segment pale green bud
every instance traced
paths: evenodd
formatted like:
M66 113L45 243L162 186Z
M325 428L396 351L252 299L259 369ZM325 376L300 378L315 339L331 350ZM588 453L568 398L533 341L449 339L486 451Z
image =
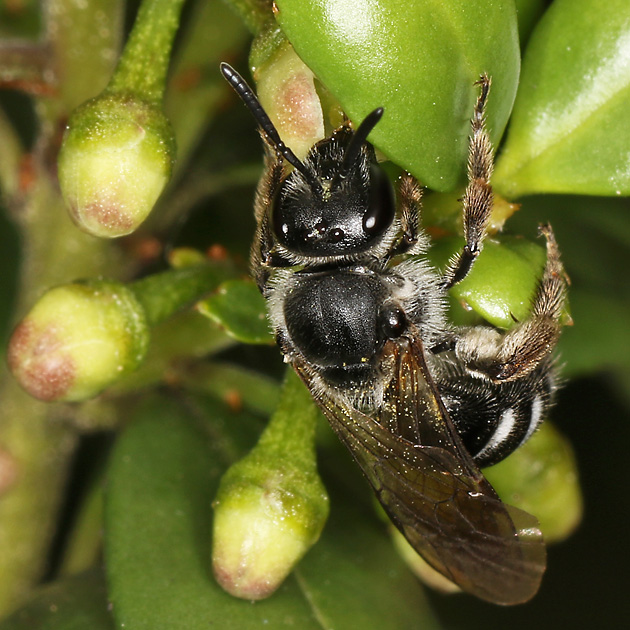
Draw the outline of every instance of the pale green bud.
M281 403L254 451L230 468L223 478L214 504L213 551L213 569L216 579L227 592L241 598L255 600L264 598L273 593L303 556L318 539L328 516L329 506L328 497L316 469L314 446L314 428L317 414L305 388L292 371L284 386Z
M252 600L263 599L275 591L302 557L318 539L328 514L328 500L322 489L317 489L313 497L309 491L309 482L293 472L286 475L278 469L275 475L268 470L256 475L254 464L232 468L224 480L214 505L213 550L213 569L216 579L225 590L236 597ZM295 476L291 483L289 476Z
M581 521L583 504L576 461L570 443L551 423L545 422L530 440L509 457L483 472L504 501L536 516L546 543L564 540L575 530Z
M170 178L175 152L174 136L170 124L158 106L131 95L106 91L101 95L80 106L70 117L59 156L58 173L62 193L75 223L83 230L98 237L111 238L131 233L145 220Z
M314 83L314 74L297 55L290 43L284 42L267 62L256 71L257 89L258 98L277 129L283 141L295 154L299 159L303 160L313 145L325 137L324 120L321 102Z
M10 369L22 387L35 398L46 401L75 401L90 398L135 369L146 355L149 337L144 311L131 291L123 285L103 280L58 286L45 293L13 332L8 349L8 361Z

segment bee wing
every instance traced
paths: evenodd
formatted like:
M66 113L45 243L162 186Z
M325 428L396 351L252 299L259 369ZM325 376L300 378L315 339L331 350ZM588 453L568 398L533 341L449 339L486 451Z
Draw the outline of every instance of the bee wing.
M299 364L294 367L307 385L332 427L358 463L390 518L417 552L433 567L465 591L490 602L501 604L514 604L527 601L537 592L546 564L546 551L537 520L532 516L501 501L462 445L428 371L420 340L392 342L391 355L395 362L395 375L385 393L383 415L376 420L354 408L341 404L316 387L308 370Z

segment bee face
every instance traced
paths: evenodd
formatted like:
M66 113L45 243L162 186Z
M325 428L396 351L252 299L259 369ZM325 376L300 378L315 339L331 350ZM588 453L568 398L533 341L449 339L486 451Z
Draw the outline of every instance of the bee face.
M379 107L354 131L347 125L314 147L302 163L282 142L249 86L225 63L222 72L254 114L264 132L270 155L259 189L255 211L258 227L252 250L252 272L268 304L269 317L283 354L305 383L342 442L348 447L393 523L427 562L464 590L490 602L505 604L525 602L537 592L545 566L545 548L535 517L502 503L478 467L498 462L529 438L546 412L556 386L550 353L558 338L566 287L558 250L550 226L540 228L547 241L547 263L532 305L532 315L505 334L486 327L455 329L446 322L445 301L447 290L466 276L481 249L492 206L492 150L485 130L484 109L491 81L482 75L479 96L472 118L468 186L462 202L466 246L440 275L424 259L428 241L419 224L421 188L412 176L404 174L399 182L400 207L396 210L390 184L376 162L367 136L384 112ZM295 169L287 176L285 160Z
M392 225L395 217L395 201L393 188L389 180L375 161L373 149L368 145L363 145L352 160L345 164L343 159L352 149L353 132L346 126L335 132L332 137L317 144L311 151L304 164L313 177L309 178L296 169L284 180L273 200L271 212L273 233L278 245L286 251L309 260L332 257L343 257L365 253L381 240Z

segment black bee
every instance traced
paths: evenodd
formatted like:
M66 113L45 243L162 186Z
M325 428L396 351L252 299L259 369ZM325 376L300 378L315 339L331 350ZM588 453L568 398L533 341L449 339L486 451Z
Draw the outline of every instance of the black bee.
M504 333L485 326L458 328L448 324L445 314L446 292L467 275L482 248L493 200L490 182L494 157L485 127L484 110L491 82L485 74L478 82L480 91L471 123L467 186L463 201L464 248L441 275L424 259L430 243L419 225L422 188L410 174L403 175L398 184L399 210L391 183L379 166L367 137L384 113L382 107L371 112L356 130L347 123L313 147L303 162L285 145L249 86L228 64L221 64L222 73L257 118L266 146L266 168L258 189L255 211L258 226L251 257L253 275L268 303L269 317L284 356L310 389L312 396L361 468L391 520L425 561L464 590L493 603L512 604L528 601L537 591L546 565L546 551L536 518L501 501L478 467L498 463L530 437L549 408L556 384L551 353L558 339L567 284L551 227L540 227L547 243L547 262L532 305L531 316Z

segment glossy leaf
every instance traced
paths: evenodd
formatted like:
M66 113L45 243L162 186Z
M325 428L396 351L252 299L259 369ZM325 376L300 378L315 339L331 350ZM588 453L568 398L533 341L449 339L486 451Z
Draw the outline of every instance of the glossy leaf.
M262 344L273 343L273 339L266 315L266 303L253 282L240 280L224 282L216 293L200 303L198 307L201 313L209 317L223 327L229 335L240 341L247 343Z
M527 317L538 281L542 273L545 260L545 251L542 246L522 238L503 236L498 240L487 240L483 250L469 275L461 282L451 289L451 295L494 325L506 329ZM463 245L463 239L455 238L440 239L431 251L431 257L439 265L443 267L448 258L460 250Z
M96 569L64 579L41 588L31 601L0 623L0 630L86 630L114 630L114 623L108 607L105 579L101 571Z
M406 0L276 0L276 18L298 54L339 101L351 119L358 124L376 107L385 107L383 119L370 135L370 140L388 157L411 172L429 187L442 191L453 189L464 175L470 119L476 96L474 83L484 71L493 78L493 87L488 106L489 126L493 141L498 141L507 122L515 95L519 71L519 50L515 9L512 0L418 0L411 3Z
M524 195L543 192L612 195L630 194L630 107L630 4L625 0L612 0L604 5L596 0L556 0L541 19L529 42L523 63L523 71L507 141L498 162L493 182L498 191L513 198Z
M168 399L155 397L143 406L116 446L110 471L106 505L106 561L114 614L119 627L156 630L194 630L214 626L229 630L266 627L317 630L323 628L379 630L401 630L435 626L415 580L392 551L390 543L369 514L333 503L333 527L327 527L318 545L306 556L296 576L291 576L273 597L254 604L231 597L219 588L210 572L211 502L227 462L242 453L252 439L251 418L229 413L208 399L194 399L195 419L190 417L189 408Z

